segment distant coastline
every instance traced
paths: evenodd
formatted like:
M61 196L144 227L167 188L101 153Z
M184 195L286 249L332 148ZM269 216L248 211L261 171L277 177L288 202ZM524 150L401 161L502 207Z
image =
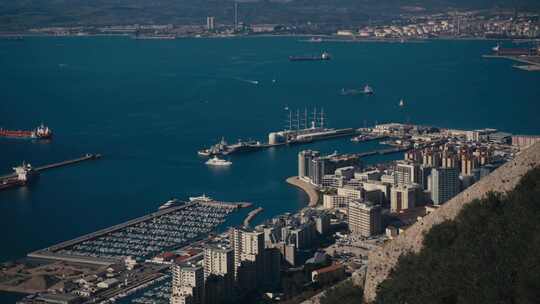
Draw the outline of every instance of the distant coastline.
M140 39L143 40L170 40L190 38L202 39L253 38L263 37L266 38L280 37L303 38L324 38L318 43L331 42L364 43L367 42L402 43L418 43L430 41L515 41L528 41L528 39L504 38L474 37L457 37L447 36L428 38L411 38L407 39L391 38L361 38L341 37L334 34L295 34L289 33L281 34L277 33L273 34L268 33L266 34L229 35L178 35L171 39ZM0 32L0 39L6 39L19 37L23 38L28 37L51 37L55 38L66 37L72 38L83 37L133 37L132 33L97 33L73 34L59 35L43 33L15 32ZM307 43L312 41L303 41Z

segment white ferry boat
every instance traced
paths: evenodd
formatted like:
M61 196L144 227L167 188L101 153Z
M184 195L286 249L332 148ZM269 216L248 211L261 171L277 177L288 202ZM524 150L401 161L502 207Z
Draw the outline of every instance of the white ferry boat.
M208 202L213 201L213 199L205 194L201 195L203 196L191 197L189 197L189 201L191 202L196 201L203 201Z
M207 165L216 166L228 166L232 165L232 162L222 159L221 159L216 156L215 156L207 161L206 162Z

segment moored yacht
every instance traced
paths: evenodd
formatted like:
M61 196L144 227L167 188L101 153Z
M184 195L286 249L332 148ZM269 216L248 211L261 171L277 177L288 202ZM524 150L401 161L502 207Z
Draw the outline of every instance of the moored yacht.
M221 159L216 156L215 156L207 161L206 162L207 165L218 166L229 166L233 163L232 162L222 159Z

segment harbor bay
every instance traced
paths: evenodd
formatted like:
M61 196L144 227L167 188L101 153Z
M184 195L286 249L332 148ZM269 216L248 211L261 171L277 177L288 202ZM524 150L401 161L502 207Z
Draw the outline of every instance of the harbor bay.
M490 127L518 134L539 134L540 130L536 120L538 106L530 101L540 93L538 74L512 69L512 62L485 60L480 56L492 47L489 41L430 42L411 44L307 44L292 38L192 39L165 41L136 41L125 38L28 38L22 42L2 41L0 62L7 72L0 76L5 87L0 93L1 126L7 129L23 129L43 121L56 131L54 140L48 143L16 139L0 139L2 173L24 160L37 164L47 163L52 159L66 159L94 150L107 156L98 162L56 169L29 186L0 193L3 250L0 261L18 259L30 252L153 212L164 202L172 197L184 198L205 193L226 201L251 201L265 210L253 220L258 222L284 212L295 211L306 205L308 198L302 191L287 184L285 179L296 174L297 151L307 148L326 152L358 153L389 148L377 142L351 143L347 137L297 146L276 147L255 152L226 156L233 164L228 168L208 168L196 150L216 143L222 136L234 143L239 138L266 139L268 132L284 129L287 108L324 107L330 127L340 128L359 127L377 122L396 121L469 129ZM319 53L322 47L332 55L332 61L290 63L287 58L290 54ZM371 96L356 95L341 96L341 88L362 87L368 82L376 92ZM401 154L368 156L364 160L369 163L401 158ZM247 212L233 213L221 227L241 223ZM398 107L401 99L406 101L406 107Z

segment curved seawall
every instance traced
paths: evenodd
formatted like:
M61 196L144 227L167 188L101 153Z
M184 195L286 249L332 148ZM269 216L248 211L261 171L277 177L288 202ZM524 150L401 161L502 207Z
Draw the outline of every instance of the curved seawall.
M288 183L303 190L309 197L309 206L311 207L316 206L319 200L319 194L315 188L315 187L310 184L299 179L297 176L293 176L286 179L287 183Z

